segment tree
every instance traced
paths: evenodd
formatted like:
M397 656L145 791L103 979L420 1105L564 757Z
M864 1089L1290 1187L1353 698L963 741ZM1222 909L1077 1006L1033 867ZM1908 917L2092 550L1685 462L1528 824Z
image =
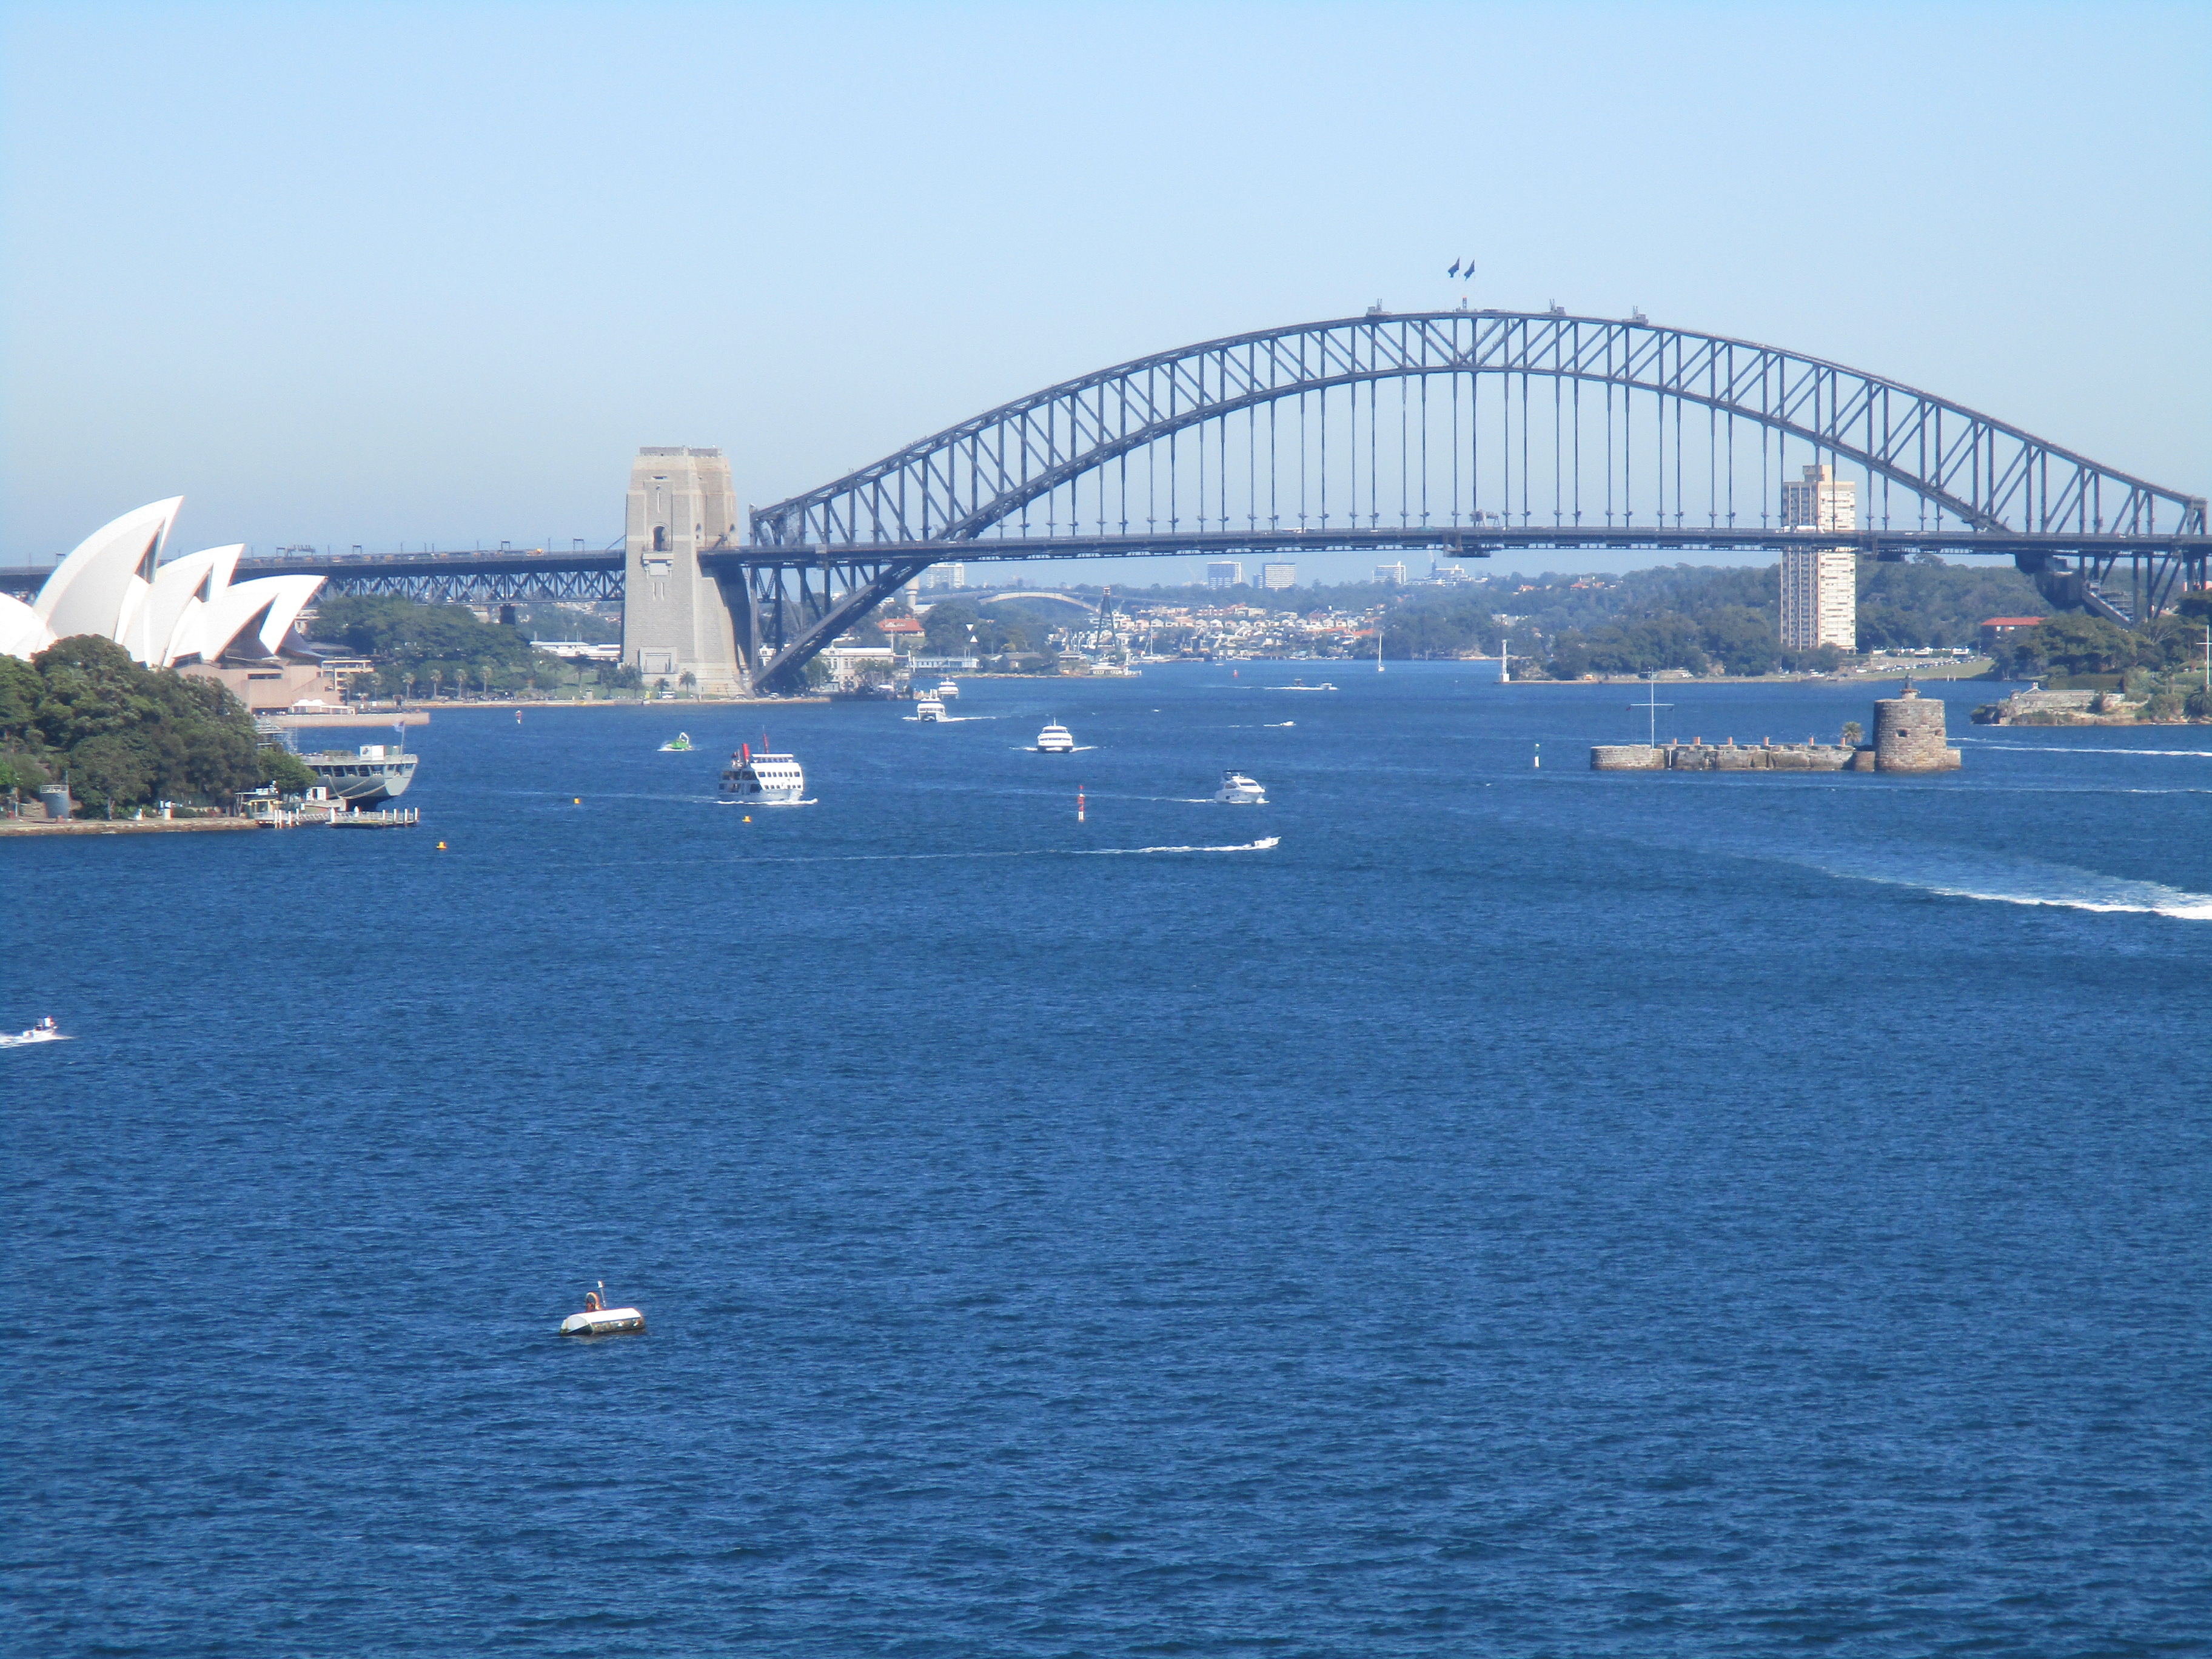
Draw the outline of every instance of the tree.
M108 811L167 799L222 803L262 776L252 720L242 704L217 681L141 666L117 643L96 636L78 635L56 642L27 664L0 657L0 744L18 778L68 774L79 799Z
M679 676L678 684L682 690L696 698L697 682L697 677L692 670L685 669Z

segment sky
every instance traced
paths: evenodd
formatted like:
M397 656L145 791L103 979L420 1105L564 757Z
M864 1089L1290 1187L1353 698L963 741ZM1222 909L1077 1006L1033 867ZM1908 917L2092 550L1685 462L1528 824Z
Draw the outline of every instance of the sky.
M793 495L988 406L1113 362L1253 327L1458 301L1445 267L1476 257L1475 304L1625 315L1783 345L1922 386L2163 485L2212 495L2212 5L2124 5L663 4L0 4L0 564L46 563L114 514L167 495L187 498L173 547L602 545L619 536L629 459L640 445L720 445L750 503ZM1122 580L1182 580L1199 563L1127 561ZM1577 557L1589 569L1647 562L1633 554Z

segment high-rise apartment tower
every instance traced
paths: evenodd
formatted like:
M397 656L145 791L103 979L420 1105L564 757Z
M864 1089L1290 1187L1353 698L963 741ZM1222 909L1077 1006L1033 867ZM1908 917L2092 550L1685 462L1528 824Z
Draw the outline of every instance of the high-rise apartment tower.
M1804 650L1824 645L1856 652L1856 556L1850 549L1785 548L1781 556L1780 638L1784 649ZM1806 465L1802 481L1783 484L1780 525L1784 530L1853 532L1856 530L1856 483L1836 478L1832 466Z

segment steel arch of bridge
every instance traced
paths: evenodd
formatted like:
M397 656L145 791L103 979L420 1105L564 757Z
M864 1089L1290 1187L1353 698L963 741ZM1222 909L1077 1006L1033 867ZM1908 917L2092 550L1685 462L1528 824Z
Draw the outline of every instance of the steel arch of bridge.
M1151 356L1059 384L975 416L815 490L752 513L755 545L959 543L983 536L1085 473L1183 430L1284 398L1388 380L1466 375L1550 379L1651 395L1753 422L1903 487L1968 530L2058 536L2193 537L2205 534L2205 501L2111 468L1952 401L1835 363L1766 345L1648 324L1545 313L1455 311L1376 314L1238 335ZM1668 515L1663 474L1650 521L1662 526ZM1622 501L1620 524L1634 522L1634 502ZM1675 528L1685 513L1677 488Z

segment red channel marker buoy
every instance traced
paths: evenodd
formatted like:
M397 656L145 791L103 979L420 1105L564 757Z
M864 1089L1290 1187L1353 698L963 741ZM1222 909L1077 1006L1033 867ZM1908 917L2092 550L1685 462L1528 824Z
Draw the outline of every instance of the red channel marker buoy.
M1078 817L1079 823L1084 822L1085 818L1085 794L1082 787L1079 784L1078 797Z

